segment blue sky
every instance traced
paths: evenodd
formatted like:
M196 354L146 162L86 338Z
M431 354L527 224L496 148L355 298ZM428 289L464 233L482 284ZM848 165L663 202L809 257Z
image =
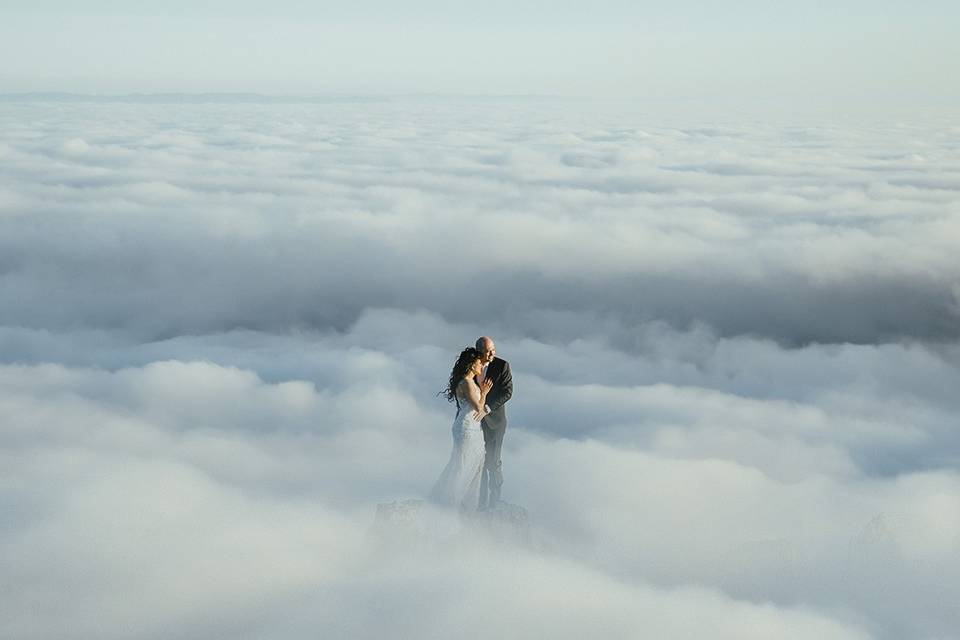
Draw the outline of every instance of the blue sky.
M859 2L732 3L556 2L489 2L485 3L415 2L183 2L149 3L94 1L81 4L43 0L36 2L6 2L0 14L0 92L48 91L111 92L247 91L267 93L394 93L547 94L596 97L741 97L926 99L953 100L960 97L960 47L953 36L960 14L954 3Z

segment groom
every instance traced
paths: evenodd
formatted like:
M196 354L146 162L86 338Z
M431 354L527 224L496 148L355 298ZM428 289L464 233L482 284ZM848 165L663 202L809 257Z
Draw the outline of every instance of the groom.
M480 488L479 509L493 508L500 499L503 480L501 458L501 449L507 422L504 405L512 396L513 389L511 369L508 362L497 357L494 343L491 338L484 336L477 339L475 347L482 355L484 366L483 378L493 380L493 385L487 396L487 404L488 414L482 419L482 429L485 445L485 459Z

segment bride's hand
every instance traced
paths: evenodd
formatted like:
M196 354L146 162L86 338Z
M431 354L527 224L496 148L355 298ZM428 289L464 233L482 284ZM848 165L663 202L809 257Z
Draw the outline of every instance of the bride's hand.
M493 381L488 378L482 381L480 385L481 391L483 394L487 394L493 386Z

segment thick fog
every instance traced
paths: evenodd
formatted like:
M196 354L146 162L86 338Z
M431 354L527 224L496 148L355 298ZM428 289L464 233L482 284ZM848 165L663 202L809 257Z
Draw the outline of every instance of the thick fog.
M799 638L951 638L960 626L960 430L960 121L948 112L767 114L544 100L436 100L280 103L10 101L0 105L0 553L2 636L21 639L502 637ZM504 451L504 498L529 510L533 531L532 549L465 534L459 544L427 549L377 543L368 535L377 503L423 497L447 460L453 407L438 396L459 350L486 333L515 372Z

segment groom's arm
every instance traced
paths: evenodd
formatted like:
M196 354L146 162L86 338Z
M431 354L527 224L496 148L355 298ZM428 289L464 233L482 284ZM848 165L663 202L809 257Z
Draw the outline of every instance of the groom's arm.
M512 376L509 363L505 361L503 370L494 388L496 392L492 399L488 395L487 404L491 412L495 411L510 399L513 391Z

